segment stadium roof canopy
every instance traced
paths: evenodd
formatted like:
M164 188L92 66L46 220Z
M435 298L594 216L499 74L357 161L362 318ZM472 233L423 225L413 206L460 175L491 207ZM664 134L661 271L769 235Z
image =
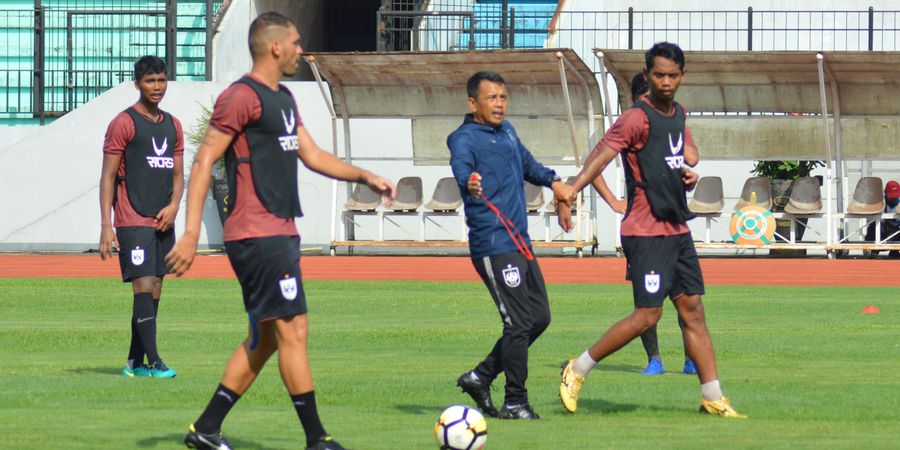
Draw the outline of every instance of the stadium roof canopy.
M825 97L837 162L843 158L860 159L897 159L900 155L900 67L900 52L685 52L686 75L676 98L691 113L731 113L726 115L691 117L689 123L703 157L746 159L825 159L824 130L817 54L822 54ZM619 88L619 103L623 108L630 105L630 79L644 67L644 51L595 49Z
M538 49L534 50L512 50L445 52L414 52L318 53L306 55L306 59L328 82L335 114L345 119L362 117L379 118L412 118L413 149L416 162L446 162L450 157L445 143L447 136L462 123L463 116L468 113L466 83L469 77L476 72L486 70L497 72L505 78L510 98L510 106L507 118L516 128L522 140L536 156L545 162L573 161L573 141L577 143L579 154L584 156L596 127L596 115L603 113L596 77L572 49ZM564 82L572 101L565 102Z

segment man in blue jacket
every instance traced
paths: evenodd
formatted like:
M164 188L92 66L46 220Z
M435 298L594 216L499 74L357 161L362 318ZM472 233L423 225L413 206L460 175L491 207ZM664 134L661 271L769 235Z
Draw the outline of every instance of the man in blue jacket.
M448 137L452 169L464 200L473 265L487 287L499 311L503 325L503 333L485 359L472 370L458 377L458 387L471 396L485 415L505 419L538 419L528 402L526 387L528 348L550 324L550 310L542 274L532 252L527 230L526 206L523 181L551 188L558 202L571 203L575 193L555 172L536 161L528 150L519 140L513 127L504 118L509 104L504 78L494 72L478 72L469 78L467 85L468 105L472 113L466 115L464 123ZM499 412L494 406L490 394L491 382L502 372L506 373L505 403Z

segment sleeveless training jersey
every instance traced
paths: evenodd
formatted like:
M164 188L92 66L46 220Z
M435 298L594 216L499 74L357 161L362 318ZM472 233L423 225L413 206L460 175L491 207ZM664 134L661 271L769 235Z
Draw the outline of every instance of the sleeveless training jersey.
M229 177L229 187L232 203L237 201L235 183L238 164L246 163L250 164L255 192L260 201L270 213L281 218L302 217L299 199L297 180L297 152L298 148L297 127L297 109L292 94L283 86L279 84L279 91L274 91L250 77L246 76L236 82L250 86L258 97L262 108L261 117L254 122L249 123L244 129L250 150L249 158L238 158L232 147L226 153L226 165Z
M640 187L644 189L653 214L660 219L676 223L683 223L693 218L693 214L688 210L684 186L682 179L684 163L685 124L683 109L678 103L674 104L675 112L672 117L667 117L643 101L639 101L632 107L644 110L649 122L649 136L642 150L636 153L643 181L637 181L631 171L629 166L625 165L629 209L633 202L636 188Z
M170 202L173 189L174 157L177 140L177 132L171 115L160 110L164 120L154 123L130 107L125 112L132 118L135 128L134 136L124 149L125 176L118 181L124 180L130 204L138 214L147 217L155 217L158 212Z

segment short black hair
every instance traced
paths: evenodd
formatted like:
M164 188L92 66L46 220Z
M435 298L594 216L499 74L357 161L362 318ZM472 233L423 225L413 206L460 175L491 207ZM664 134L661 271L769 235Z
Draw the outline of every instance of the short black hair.
M652 70L657 56L673 61L678 64L681 71L684 70L685 61L684 54L681 48L676 44L668 42L658 42L645 53L645 63L648 71Z
M641 96L649 90L649 85L643 73L639 72L635 74L631 81L631 92L632 100L635 101Z
M479 92L480 84L483 79L491 82L502 84L506 84L502 76L497 73L490 71L479 71L470 77L467 82L467 93L469 98L476 99Z
M268 28L274 26L285 28L297 27L293 20L277 12L267 12L260 15L254 19L249 28L248 37L248 45L252 58L266 50L263 48L264 42L260 41L262 32Z
M146 55L137 60L134 65L134 81L136 82L141 80L145 75L150 74L167 73L167 66L164 60L154 55Z

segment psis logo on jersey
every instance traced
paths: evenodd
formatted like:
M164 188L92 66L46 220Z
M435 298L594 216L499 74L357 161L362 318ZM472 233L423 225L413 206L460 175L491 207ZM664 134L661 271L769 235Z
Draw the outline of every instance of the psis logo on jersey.
M660 274L655 274L652 270L649 274L645 274L645 288L647 292L652 294L658 292L660 288Z
M520 275L518 267L514 267L508 264L506 269L502 270L505 282L509 287L514 288L519 286L521 281Z
M286 274L286 278L279 280L279 284L283 298L289 301L295 300L298 294L297 281L295 277L289 277L288 278Z
M286 135L278 137L279 141L284 151L295 151L299 148L298 137L295 131L296 125L296 116L292 108L287 115L284 110L281 110L281 114L285 129Z
M158 146L155 140L155 137L151 137L154 153L158 156L146 156L149 167L153 168L174 169L174 158L162 156L166 153L168 147L167 138L164 138L162 145Z
M131 260L134 265L139 266L144 262L144 254L145 256L144 249L137 247L131 251Z
M673 156L668 156L664 158L671 169L679 169L683 167L684 163L684 158L682 153L683 145L683 134L679 132L677 143L673 143L671 132L668 136L670 151Z

